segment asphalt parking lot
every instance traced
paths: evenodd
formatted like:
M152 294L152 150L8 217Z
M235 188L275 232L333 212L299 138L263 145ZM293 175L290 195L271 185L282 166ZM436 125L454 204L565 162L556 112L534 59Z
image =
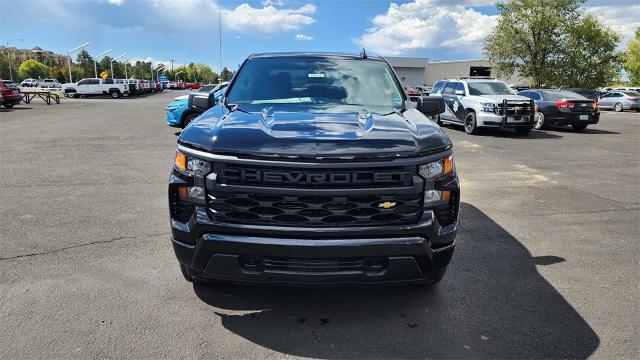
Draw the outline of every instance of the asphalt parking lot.
M180 92L168 92L143 98L113 99L64 99L60 105L31 104L0 112L1 181L0 214L0 358L282 358L286 357L347 358L633 358L639 357L640 295L640 113L603 113L600 123L581 133L564 130L533 131L528 137L517 137L510 131L490 131L481 136L468 136L459 128L446 128L454 142L457 164L462 180L461 226L452 263L443 282L433 288L405 287L314 289L229 286L217 287L194 286L182 279L170 245L166 186L174 151L177 130L164 124L164 106Z

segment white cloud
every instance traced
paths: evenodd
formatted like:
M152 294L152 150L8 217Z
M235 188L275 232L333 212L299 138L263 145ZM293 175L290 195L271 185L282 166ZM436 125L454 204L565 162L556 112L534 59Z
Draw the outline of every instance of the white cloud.
M314 39L314 37L302 34L296 34L294 38L295 40L304 41L309 41Z
M404 53L411 50L441 47L470 47L466 50L479 52L482 41L491 31L495 25L497 17L483 14L467 6L482 6L492 4L494 1L482 0L468 0L459 2L455 5L450 5L451 1L439 0L414 0L414 2L399 5L391 3L386 13L375 16L372 21L372 25L356 42L367 48L384 55L395 55Z
M288 2L285 0L264 0L261 2L263 5L264 6L283 6Z
M592 14L603 23L619 33L623 36L622 45L626 47L626 43L634 37L635 31L636 28L640 27L640 3L615 4L590 6L591 4L587 3L587 11Z
M229 29L240 32L256 32L269 35L293 30L297 30L304 26L312 24L316 21L312 16L316 11L316 7L312 4L307 4L299 8L276 8L271 5L260 8L254 8L246 3L240 5L233 10L223 10L223 24Z
M113 5L120 6L124 3L124 0L107 0L108 3Z

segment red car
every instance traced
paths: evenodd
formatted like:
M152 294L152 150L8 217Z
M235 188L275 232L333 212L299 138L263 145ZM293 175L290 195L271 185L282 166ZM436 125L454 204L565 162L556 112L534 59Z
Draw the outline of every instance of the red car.
M405 92L410 99L410 100L414 101L418 101L418 99L422 96L422 92L421 90L417 88L413 88L407 87L405 86L404 88Z
M11 108L17 104L19 104L22 99L22 95L19 89L14 81L10 80L4 80L0 79L0 92L4 99L3 106L6 108Z
M185 83L184 86L185 89L193 89L195 90L201 88L202 84L198 82L193 82L195 83Z

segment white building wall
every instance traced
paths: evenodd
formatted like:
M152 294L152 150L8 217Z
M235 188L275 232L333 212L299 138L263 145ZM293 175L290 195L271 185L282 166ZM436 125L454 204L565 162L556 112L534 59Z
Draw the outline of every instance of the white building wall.
M450 79L458 77L470 76L471 67L488 67L493 68L493 64L486 60L465 60L463 61L446 61L429 63L426 72L426 81L428 85L433 85L436 81L444 79ZM522 83L526 84L528 81L520 76L519 74L514 74L514 76L508 77L498 77L498 79L504 81L509 84ZM491 76L496 77L496 76L492 68Z

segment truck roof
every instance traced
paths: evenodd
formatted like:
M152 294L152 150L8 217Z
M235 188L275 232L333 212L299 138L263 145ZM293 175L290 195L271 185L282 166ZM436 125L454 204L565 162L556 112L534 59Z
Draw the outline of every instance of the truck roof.
M363 59L361 54L346 53L324 52L273 52L271 53L258 53L249 55L248 59L273 58L294 58L317 59ZM367 55L366 58L368 60L383 61L383 58L379 56L373 56Z

